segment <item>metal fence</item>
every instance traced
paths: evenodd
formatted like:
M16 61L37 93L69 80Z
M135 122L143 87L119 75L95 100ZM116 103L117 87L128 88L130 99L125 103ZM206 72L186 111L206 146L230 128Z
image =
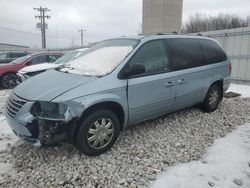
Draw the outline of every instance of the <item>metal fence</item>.
M250 82L250 27L246 27L248 28L241 28L225 30L202 33L204 35L215 39L219 41L221 45L222 45L229 56L232 64L232 78L233 80L246 81Z

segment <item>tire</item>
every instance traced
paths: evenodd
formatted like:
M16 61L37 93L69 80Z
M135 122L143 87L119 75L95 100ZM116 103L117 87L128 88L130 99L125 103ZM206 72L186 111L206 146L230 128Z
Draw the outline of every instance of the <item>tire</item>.
M209 89L207 93L206 97L204 101L201 105L202 110L206 112L213 112L217 109L220 102L223 96L222 95L221 87L217 84L213 84Z
M14 89L12 88L16 87L17 83L17 75L13 73L8 73L4 74L1 78L1 83L2 87L4 87L6 89Z
M117 116L113 111L104 109L102 110L98 110L94 112L85 118L81 124L78 132L76 136L76 145L79 150L86 155L93 156L99 155L105 152L111 148L111 147L116 141L120 131L120 124L119 120Z

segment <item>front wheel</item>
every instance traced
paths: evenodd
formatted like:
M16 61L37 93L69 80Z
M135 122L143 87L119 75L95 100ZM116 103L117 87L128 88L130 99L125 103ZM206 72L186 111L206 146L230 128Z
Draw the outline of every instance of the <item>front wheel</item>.
M217 109L220 102L222 98L222 94L221 87L219 85L215 84L211 86L208 91L206 97L204 101L201 105L201 108L206 112L213 112Z
M76 142L77 146L80 150L82 152L87 155L92 156L99 155L107 151L115 142L116 141L120 131L120 123L118 118L116 114L110 110L97 110L84 119L82 123L81 124L79 131L76 138Z

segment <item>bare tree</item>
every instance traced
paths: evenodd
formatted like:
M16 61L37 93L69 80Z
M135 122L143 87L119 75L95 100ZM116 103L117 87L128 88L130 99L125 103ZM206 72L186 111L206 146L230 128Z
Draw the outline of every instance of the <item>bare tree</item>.
M227 29L243 27L247 27L250 26L250 15L246 18L242 18L236 15L232 14L225 14L221 13L215 16L208 15L204 14L197 13L193 15L189 17L189 19L184 25L182 29L182 32L187 33L194 33L210 31Z

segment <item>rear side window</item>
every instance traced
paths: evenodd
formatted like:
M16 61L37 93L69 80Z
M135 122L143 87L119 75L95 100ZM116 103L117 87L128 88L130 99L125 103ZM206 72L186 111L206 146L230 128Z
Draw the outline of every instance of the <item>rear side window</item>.
M171 65L174 70L179 70L191 68L200 66L204 65L204 56L201 49L200 45L197 39L192 39L179 38L175 39L168 39L166 40L168 45L172 62Z
M48 55L48 61L50 62L54 62L59 58L62 56L60 55Z
M130 66L134 64L143 64L145 67L145 73L138 76L143 76L157 74L167 72L169 71L169 60L166 51L165 45L163 41L164 40L154 40L156 41L152 41L148 42L141 47L132 58L129 63L129 67Z
M205 56L205 60L206 64L210 64L222 62L226 60L227 59L226 55L219 45L217 44L213 41L204 39L200 39L199 41Z
M29 61L31 65L33 65L47 62L46 55L40 55L42 56L37 56L33 58Z

